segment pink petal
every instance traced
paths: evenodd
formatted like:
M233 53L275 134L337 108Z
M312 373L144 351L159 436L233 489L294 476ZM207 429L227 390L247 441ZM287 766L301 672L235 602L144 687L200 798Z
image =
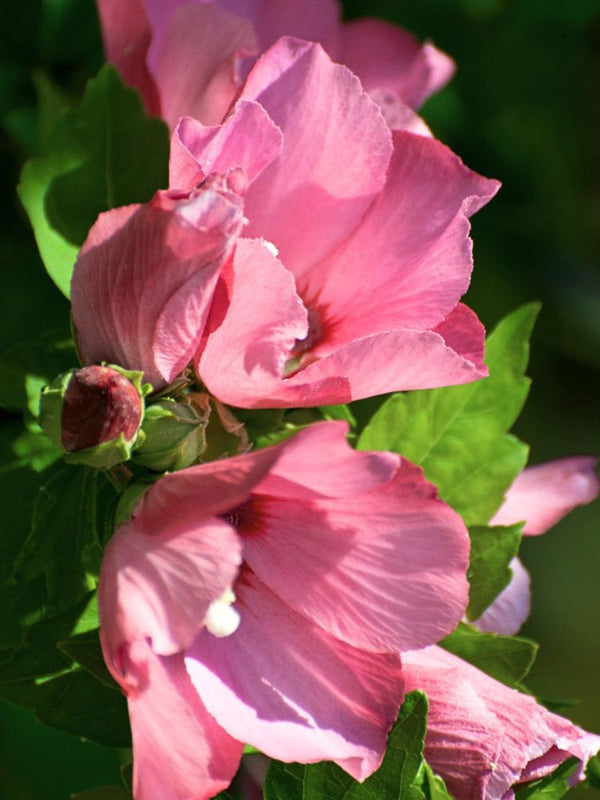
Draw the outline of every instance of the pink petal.
M307 332L307 313L296 292L292 275L286 270L262 241L238 240L233 262L233 285L222 289L231 293L213 306L212 317L225 318L209 337L203 350L197 357L196 368L210 392L223 402L243 407L249 407L263 396L279 386L287 358L297 339L303 339ZM210 329L215 326L209 321Z
M600 747L600 737L587 733L567 720L546 710L530 696L522 694L498 682L464 661L438 647L403 654L403 674L406 680L406 690L421 689L427 693L430 705L425 752L425 757L434 770L444 779L450 792L458 800L501 800L515 783L548 774L560 763L572 755L586 762Z
M385 89L372 89L369 94L379 107L390 130L402 130L423 136L429 137L433 136L432 132L422 118L409 106L402 101L397 95L390 91Z
M360 19L347 23L341 28L339 49L335 59L345 64L358 75L365 89L386 89L395 93L409 106L416 108L451 79L454 72L454 63L449 57L428 43L422 45L409 33L384 21L373 19Z
M530 575L518 558L513 558L509 565L513 575L510 582L485 611L479 619L473 623L476 627L485 632L492 632L511 636L517 634L529 615L530 609Z
M275 497L304 500L321 498L352 499L358 494L363 494L377 489L394 477L400 461L396 454L390 453L356 451L347 443L348 425L343 422L314 423L279 445L279 455L264 480L256 486L255 491Z
M600 486L595 470L597 459L593 457L582 456L561 459L526 468L517 478L507 492L504 503L491 521L490 525L509 525L525 520L523 535L538 535L545 532L576 507L592 502L598 495Z
M299 290L307 305L321 314L331 332L327 343L346 342L378 332L407 328L425 330L439 324L455 306L468 287L472 268L472 248L467 217L487 202L499 190L498 182L484 178L468 169L455 154L436 140L404 132L393 132L394 150L385 187L367 213L362 223L343 245L325 259L299 281Z
M233 736L253 745L270 756L285 761L312 762L331 759L361 781L378 767L385 751L386 735L396 717L402 694L400 663L397 655L365 653L336 640L281 603L251 572L247 571L236 585L236 607L242 617L238 630L228 638L218 639L203 631L186 653L186 667L202 701L218 722Z
M383 333L357 340L308 365L288 378L283 377L292 348L307 335L306 311L296 293L291 276L261 243L239 240L234 259L232 285L225 289L221 305L213 305L213 312L220 324L210 325L211 334L196 360L196 369L211 392L223 402L247 408L310 406L341 403L386 392L465 383L488 375L482 362L484 331L474 314L460 304L440 327L438 332L401 330ZM257 310L257 317L249 317L247 310L250 306ZM446 335L456 350L445 341Z
M170 14L167 21L163 18L155 24L153 40L148 53L148 65L160 93L162 116L173 129L181 116L191 116L208 125L218 124L225 116L239 88L240 79L237 73L237 63L240 58L256 51L257 45L251 24L245 20L227 13L209 3L184 4Z
M218 599L232 584L241 563L241 545L238 537L231 527L221 520L190 516L187 526L177 531L152 535L147 530L152 527L147 523L149 503L142 502L133 520L120 526L111 539L103 559L100 581L99 599L105 649L117 672L122 645L147 637L155 654L168 655L179 651L191 641L202 626L210 603ZM155 503L150 505L150 512L157 510Z
M278 463L270 475L257 486L235 525L244 541L244 559L259 578L289 606L332 635L353 646L376 652L410 649L435 642L453 630L463 614L467 601L468 534L459 516L436 497L436 489L423 479L422 470L404 461L390 481L338 498L299 498L293 490L286 497L277 478ZM317 457L311 460L316 479L322 471L325 483L327 466ZM289 469L289 479L293 481L293 469Z
M148 113L154 115L160 115L160 102L156 86L146 64L146 57L151 41L152 35L143 0L98 0L97 4L101 25L103 42L107 60L116 66L123 80L126 84L139 90Z
M261 106L251 101L238 101L233 112L222 125L209 127L189 117L181 119L171 138L170 169L169 187L189 191L202 178L212 173L225 173L233 167L242 167L250 184L281 153L282 135Z
M340 13L339 5L333 0L276 0L216 0L216 4L225 10L251 20L255 29L261 50L265 49L282 36L289 35L302 39L324 43L336 36Z
M487 370L479 358L475 364L471 359L476 340L480 342L479 353L483 348L483 328L473 315L473 331L468 341L472 344L465 356L448 345L440 333L433 331L396 330L359 339L308 365L282 382L279 392L271 391L269 403L264 400L255 403L257 408L270 405L293 406L342 403L393 391L401 391L467 383L487 376Z
M145 641L141 640L130 645L126 660L130 684L126 686L133 742L134 764L133 790L136 800L207 800L228 786L236 772L244 745L225 732L206 710L193 687L186 672L181 654L165 657L156 656Z
M178 204L160 192L150 204L120 208L101 214L91 230L76 262L72 284L73 319L80 356L85 364L103 360L144 372L144 379L157 388L169 382L187 365L198 346L208 314L213 291L232 240L239 230L242 220L239 199L230 192L209 188Z
M246 200L247 215L250 220L249 235L264 237L275 244L286 267L298 275L317 262L354 228L378 191L383 187L391 150L390 134L377 107L362 90L356 77L342 66L332 63L320 47L291 39L282 39L261 57L250 74L242 92L243 97L260 103L283 132L284 143L281 157L265 171L249 190Z

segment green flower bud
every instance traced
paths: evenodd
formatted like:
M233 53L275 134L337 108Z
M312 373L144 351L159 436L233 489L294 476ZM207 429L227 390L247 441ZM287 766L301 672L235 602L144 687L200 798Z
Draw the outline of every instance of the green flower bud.
M142 427L142 433L134 453L134 460L155 471L174 471L190 466L198 460L206 448L205 430L207 417L192 403L179 402L169 399L163 399L147 408Z
M142 374L110 366L90 365L61 375L42 391L40 407L40 425L46 434L56 446L66 451L65 460L70 463L79 463L98 468L108 469L130 458L133 445L137 437L144 411L143 395L145 391L141 383Z

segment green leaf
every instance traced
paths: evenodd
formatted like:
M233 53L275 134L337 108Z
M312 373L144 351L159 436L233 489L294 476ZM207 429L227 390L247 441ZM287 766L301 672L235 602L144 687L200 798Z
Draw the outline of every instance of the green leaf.
M398 718L389 736L386 754L379 770L360 784L336 765L328 762L307 765L272 762L267 774L264 790L265 800L359 800L424 800L425 796L416 784L422 764L422 755L426 730L426 721L428 705L426 696L420 692L412 692L406 696Z
M397 394L386 401L374 415L359 438L358 448L365 450L392 450L423 466L426 476L438 487L440 496L460 513L468 525L485 525L503 501L505 492L527 461L528 447L506 432L517 417L527 396L530 381L524 375L529 353L528 340L539 309L538 303L524 306L505 318L488 338L486 360L491 376L467 385Z
M22 647L16 652L0 664L0 682L32 679L42 676L46 676L69 667L71 659L57 649L57 642L71 633L79 618L89 602L89 595L76 605L59 614L36 623L27 630Z
M49 335L35 342L22 343L0 352L0 403L9 409L21 411L29 410L33 415L37 415L39 404L39 391L57 375L77 365L79 361L72 340L68 339L56 340ZM28 385L32 378L37 379L37 397L32 396L32 387Z
M72 800L131 800L132 796L124 787L118 786L105 786L91 790L71 795Z
M484 633L469 625L460 622L455 631L440 642L441 646L500 681L512 687L517 686L529 672L535 660L538 648L537 643L522 637L513 637L490 633Z
M45 473L45 480L38 492L33 511L30 533L16 562L15 573L17 580L31 581L38 575L45 574L49 602L56 611L69 607L80 600L94 584L90 584L87 574L98 574L105 513L112 507L116 492L104 474L86 467L58 464Z
M596 755L589 760L585 774L587 783L594 788L600 790L600 755Z
M348 422L349 426L351 430L355 428L358 423L349 406L344 404L337 404L339 405L325 406L318 407L325 420L342 420Z
M567 779L574 773L580 763L577 758L569 758L560 765L550 774L541 779L532 782L523 787L515 789L515 796L516 800L560 800L571 788Z
M30 624L45 614L47 603L46 591L43 581L38 580L17 582L13 581L13 565L29 534L33 505L43 477L27 469L20 468L4 471L0 483L0 517L2 521L2 534L0 538L0 606L2 610L0 617L0 650L21 646L23 625Z
M507 527L473 527L469 532L471 543L468 577L470 586L467 617L472 620L478 619L485 610L508 584L512 575L509 563L517 555L521 539L521 523Z
M156 189L166 187L168 180L168 131L163 121L146 117L139 95L133 90L125 88L113 67L105 64L96 78L89 82L79 108L66 113L58 122L46 154L27 163L22 172L18 193L30 219L41 255L50 276L65 295L69 296L72 270L78 250L99 213L115 207L149 200Z
M426 762L423 765L423 776L422 787L426 800L453 800L445 785L444 781L438 776L434 774L430 766Z
M99 631L97 629L81 633L57 643L58 649L93 675L102 683L113 688L118 688L105 664L99 639Z
M22 681L0 683L0 697L8 701L33 711L37 719L44 724L109 747L130 747L131 743L127 704L121 692L98 682L91 674L83 670L72 670L44 682Z

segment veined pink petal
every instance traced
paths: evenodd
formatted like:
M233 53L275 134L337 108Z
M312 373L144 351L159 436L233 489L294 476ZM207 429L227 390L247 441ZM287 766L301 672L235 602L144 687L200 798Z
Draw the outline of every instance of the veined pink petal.
M472 268L472 248L467 217L487 202L498 190L499 182L482 177L468 169L455 154L436 140L404 132L393 132L394 149L386 184L360 225L347 241L299 280L299 291L308 306L323 317L327 333L326 344L337 344L380 332L404 328L426 330L439 324L456 305L468 287Z
M96 0L101 24L103 42L107 60L116 66L123 80L126 84L139 90L148 113L154 115L160 115L160 100L154 80L147 67L146 56L152 40L152 32L143 0Z
M162 115L172 129L181 116L191 116L208 125L218 124L225 116L239 88L240 80L237 70L237 62L242 57L256 52L257 46L251 24L243 18L229 14L211 3L181 4L155 31L147 57L149 68L160 94Z
M490 525L508 525L525 520L523 535L538 535L544 533L577 506L589 503L598 496L600 486L595 469L597 461L595 457L581 456L561 459L526 468L517 478L507 492L504 503L491 521Z
M174 189L191 190L198 180L212 173L225 173L232 168L242 167L250 185L280 153L282 145L282 134L259 104L242 100L236 104L232 113L221 126L207 126L189 117L182 117L171 139L169 186Z
M249 566L285 603L340 640L356 647L378 652L409 649L435 642L454 629L464 612L467 600L468 534L459 516L437 498L436 489L423 478L422 470L403 460L392 479L376 488L333 499L285 497L277 480L277 469L256 487L236 526L244 541L244 559Z
M151 203L118 208L101 214L92 228L76 262L72 283L73 318L79 352L84 365L103 360L144 372L144 379L157 388L170 382L189 362L201 339L217 279L232 242L242 223L240 200L230 192L208 188L178 203L159 193Z
M600 737L586 732L561 717L546 710L532 698L504 685L453 655L436 646L403 654L403 673L406 691L421 689L427 693L430 706L425 751L425 757L434 770L444 779L450 792L458 800L506 800L514 783L543 776L572 755L585 762L600 749Z
M126 685L134 751L133 792L136 800L208 800L229 785L236 771L242 754L243 744L230 736L205 709L190 681L184 666L182 654L165 657L157 656L143 639L132 644L128 649L126 657L128 677L136 686Z
M482 615L473 624L484 632L493 632L505 635L516 635L529 615L530 609L530 578L529 573L518 558L513 558L509 565L512 572L512 577L509 583Z
M286 267L297 276L316 263L351 232L384 184L391 151L390 134L376 105L362 89L358 80L349 70L332 62L319 46L287 38L281 40L261 57L251 72L243 89L242 97L259 102L283 132L284 142L281 157L268 167L250 188L246 200L246 213L250 221L248 235L264 237L275 244Z
M147 506L142 503L134 519L120 526L111 539L104 556L100 580L99 599L105 651L114 668L118 672L121 648L127 643L146 638L156 654L167 655L180 651L192 640L202 626L210 604L221 596L232 585L241 563L241 545L238 537L231 527L218 519L200 518L175 533L151 535L148 531Z
M385 452L364 452L353 449L347 442L348 427L345 422L314 423L279 446L280 452L268 475L255 488L256 492L274 497L303 500L324 498L351 500L357 496L380 488L395 476L401 462L397 454Z
M197 692L211 714L233 736L249 743L274 758L307 763L332 759L359 780L364 779L379 766L385 750L386 735L396 716L402 696L400 661L393 653L375 654L357 650L331 637L283 604L249 570L236 585L237 607L242 620L236 632L225 639L217 639L204 631L186 652L186 666Z
M271 390L270 400L255 400L255 407L284 406L295 406L342 403L392 391L428 388L471 382L487 375L487 370L480 360L475 363L471 361L473 344L465 357L447 344L442 335L434 331L397 330L359 339L308 365L282 382L278 391ZM481 341L479 351L483 349L483 328L473 315L474 330L470 342Z
M453 60L429 43L422 44L406 31L379 19L357 19L347 23L340 28L338 50L334 57L358 75L366 90L386 89L395 93L412 108L416 108L451 79L455 69Z

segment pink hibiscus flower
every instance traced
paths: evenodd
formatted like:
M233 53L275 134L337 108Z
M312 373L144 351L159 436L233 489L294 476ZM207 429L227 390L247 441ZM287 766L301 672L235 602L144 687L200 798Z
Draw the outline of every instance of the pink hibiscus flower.
M576 507L590 503L598 496L600 485L595 469L597 461L595 457L582 456L559 459L527 468L517 478L507 492L504 503L489 523L493 525L510 525L520 522L525 522L522 533L527 536L545 533ZM529 574L519 559L515 557L510 564L513 575L511 581L484 613L474 624L482 630L509 635L517 633L529 615L531 599Z
M600 748L600 736L588 733L538 704L533 697L523 694L500 683L461 659L436 646L402 655L405 690L421 689L427 693L429 701L428 730L425 745L425 759L445 781L455 800L514 800L513 785L537 779L550 773L567 758L574 756L581 760L582 767L573 780L581 778L583 766Z
M85 363L101 358L137 370L153 364L150 380L167 382L193 352L196 371L211 392L223 402L242 407L283 407L341 403L385 392L469 382L487 374L483 362L483 329L475 315L458 301L469 284L472 262L468 217L497 191L498 184L469 171L446 147L432 139L404 131L390 132L375 104L348 70L332 63L319 46L284 38L264 55L250 73L231 116L220 126L208 127L186 117L173 135L171 166L172 204L187 207L187 193L206 195L206 187L227 187L226 203L233 204L235 191L247 223L212 295L219 268L211 252L204 257L213 266L171 293L178 257L164 240L167 223L156 228L149 212L117 210L101 216L91 232L75 268L72 297L79 348ZM144 301L125 305L116 292L113 268L124 286L143 286ZM135 259L123 259L122 248L135 249ZM239 230L239 215L227 230ZM136 328L148 331L142 343Z
M347 65L358 75L364 86L390 114L390 119L403 117L403 102L415 108L449 80L454 70L453 62L429 43L421 45L407 32L380 20L364 19L342 24L339 4L333 0L245 0L216 0L212 2L192 0L97 0L107 59L117 66L125 82L139 89L149 112L164 117L172 128L181 116L190 116L208 124L219 124L232 104L243 80L258 56L283 35L320 42L334 60Z
M137 800L205 800L227 785L235 773L245 741L280 760L308 762L330 759L361 781L378 767L403 694L399 651L432 643L456 626L467 600L468 537L460 517L436 497L435 488L424 480L421 470L392 454L355 452L346 444L342 423L321 423L272 448L171 473L153 484L136 507L132 519L118 527L106 550L100 580L101 639L107 664L128 697L134 749L134 793Z

